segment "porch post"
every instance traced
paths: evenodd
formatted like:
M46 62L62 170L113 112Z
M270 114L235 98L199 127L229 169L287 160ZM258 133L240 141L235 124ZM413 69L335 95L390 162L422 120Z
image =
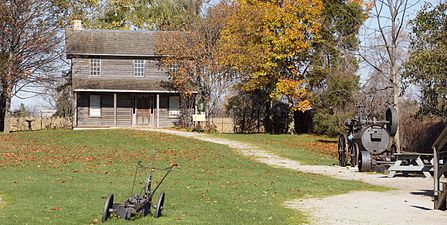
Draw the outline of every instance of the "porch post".
M73 124L73 128L77 127L78 124L77 113L78 115L77 110L78 112L77 99L78 99L77 92L73 92L74 106Z
M159 94L157 94L156 97L156 114L157 112L156 119L156 126L158 129L159 125L159 110L160 112L159 107Z
M113 105L114 109L113 111L114 119L114 126L117 126L117 95L118 94L114 93Z

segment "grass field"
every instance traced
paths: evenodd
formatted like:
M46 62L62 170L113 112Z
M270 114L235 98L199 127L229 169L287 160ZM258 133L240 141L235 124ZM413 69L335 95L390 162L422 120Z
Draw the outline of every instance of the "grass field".
M304 164L313 165L330 165L337 164L337 139L324 136L312 135L304 134L298 135L282 134L278 135L266 134L213 134L213 136L249 143L260 148L268 151L277 155L296 160Z
M290 170L274 168L244 158L225 146L157 133L123 130L96 130L92 131L58 131L20 132L0 135L0 193L4 202L0 210L0 224L94 224L100 222L105 199L109 193L115 193L115 201L124 201L129 195L136 161L148 159L153 148L159 149L159 166L164 167L172 163L180 164L161 187L166 193L164 217L159 218L146 217L129 222L113 218L106 224L298 224L306 222L306 216L297 211L282 207L284 201L299 198L320 197L348 192L354 190L384 190L384 189L359 182L338 180L324 176L305 174Z

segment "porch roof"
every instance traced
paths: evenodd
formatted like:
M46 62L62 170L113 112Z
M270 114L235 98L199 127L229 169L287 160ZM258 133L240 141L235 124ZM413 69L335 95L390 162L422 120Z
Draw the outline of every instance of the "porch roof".
M79 89L91 89L114 90L137 90L144 91L149 90L161 92L168 92L173 90L169 85L168 81L152 80L126 79L115 79L93 78L78 78L72 80L72 85L74 90Z

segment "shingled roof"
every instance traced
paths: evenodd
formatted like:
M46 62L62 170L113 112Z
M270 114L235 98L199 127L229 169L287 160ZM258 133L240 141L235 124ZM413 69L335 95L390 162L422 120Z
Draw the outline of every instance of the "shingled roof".
M162 35L168 34L171 32L159 31L146 31L112 30L84 30L66 29L66 52L68 59L77 56L122 56L133 57L137 56L141 57L162 56L157 53L157 43Z

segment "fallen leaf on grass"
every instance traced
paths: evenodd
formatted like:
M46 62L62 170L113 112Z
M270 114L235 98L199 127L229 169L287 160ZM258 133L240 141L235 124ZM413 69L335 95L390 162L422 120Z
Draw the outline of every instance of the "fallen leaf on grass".
M51 210L56 211L60 210L60 208L56 206L57 207L52 207Z

